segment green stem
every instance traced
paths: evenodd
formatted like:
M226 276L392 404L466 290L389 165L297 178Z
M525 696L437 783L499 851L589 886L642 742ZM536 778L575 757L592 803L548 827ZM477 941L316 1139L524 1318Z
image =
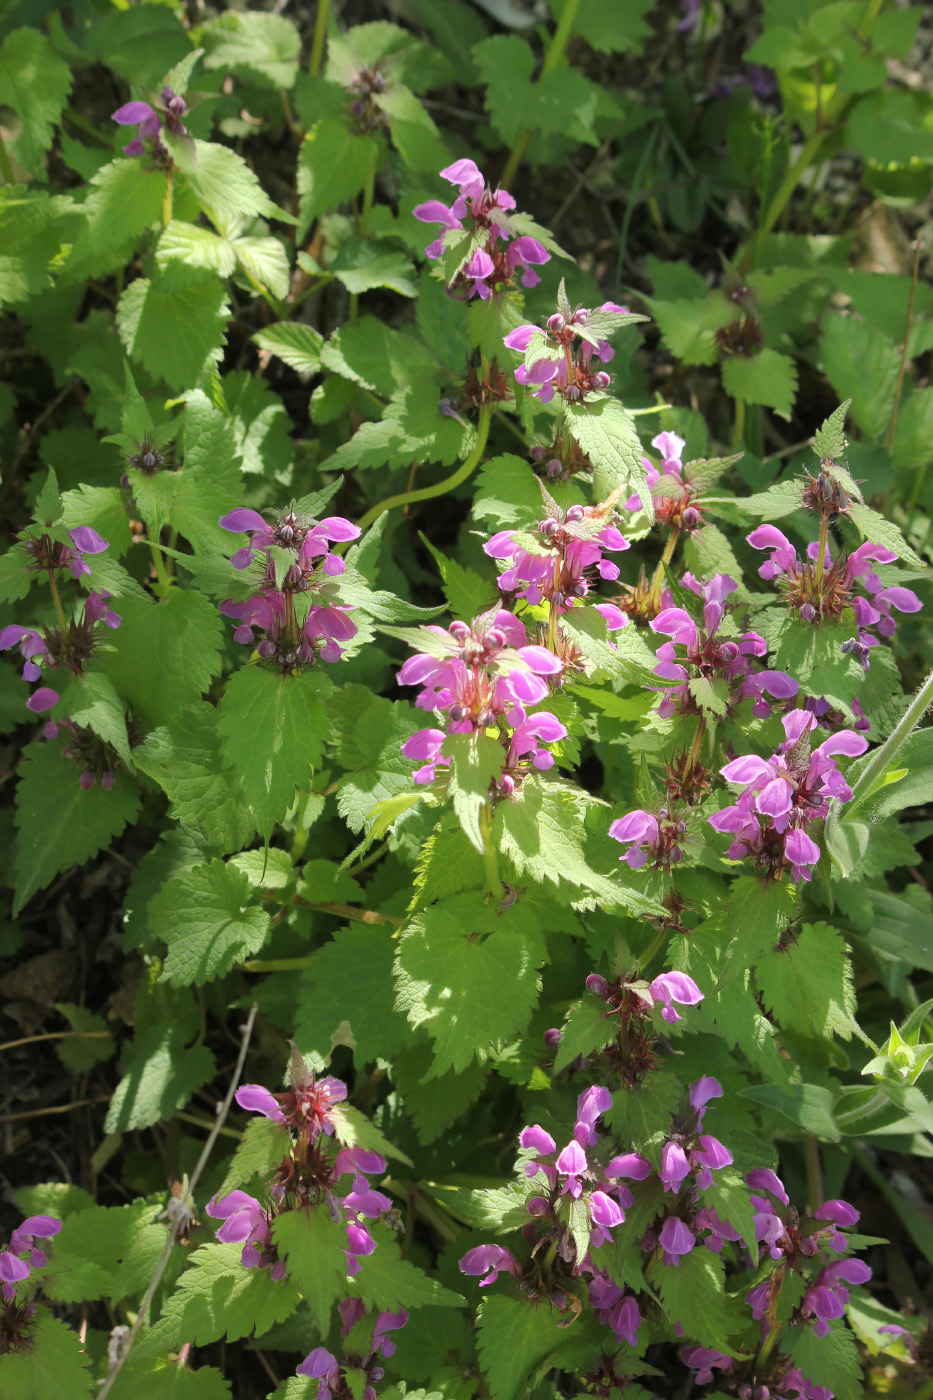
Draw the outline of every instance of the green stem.
M505 892L499 876L498 868L497 853L491 837L491 827L492 813L488 803L483 806L480 815L480 822L483 841L483 856L487 891L500 901L504 896Z
M932 670L919 689L899 722L886 741L874 752L853 786L851 804L847 811L853 812L866 797L878 777L890 768L906 740L933 701L933 671Z
M15 183L15 178L11 163L2 134L0 132L0 172L3 176L4 184L11 185Z
M155 543L150 542L150 551L158 582L160 592L164 597L171 589L171 580L160 550Z
M366 855L347 869L347 875L354 876L368 868L380 860L387 852L390 844L386 841L376 846Z
M562 61L581 0L564 0L561 15L544 60L541 72L542 77L557 68ZM506 189L513 179L524 156L533 134L531 130L525 130L519 136L510 154L500 179L500 185Z
M887 442L888 454L892 454L908 350L908 346L913 318L916 287L919 273L920 243L919 237L915 242L915 255L908 304L904 337L901 353L895 398L892 410ZM911 509L915 503L911 497Z
M829 134L827 129L819 129L807 140L774 196L756 235L749 244L738 268L740 276L747 272L759 254L761 246L790 200L803 175L812 163Z
M267 973L285 971L296 971L305 969L312 966L315 954L296 957L270 960L251 960L240 964L240 971L252 973Z
M326 35L329 7L329 0L318 0L311 54L309 64L309 72L311 77L317 77L320 71Z
M821 582L824 569L824 563L827 544L828 530L828 515L824 512L821 518L821 526L815 572L815 584L817 593L821 595Z
M492 412L492 405L482 405L477 427L477 439L473 450L454 474L433 486L402 493L389 498L370 509L358 522L361 529L366 529L386 511L403 505L439 497L455 489L469 477L481 460L488 436Z
M811 1214L815 1215L817 1209L823 1202L823 1179L819 1145L816 1138L811 1137L805 1140L803 1146L806 1171L808 1203Z
M363 194L363 202L357 225L357 235L362 241L367 237L369 221L373 205L375 181L375 166L371 164L367 177ZM349 304L349 320L354 323L358 318L359 293L350 293Z
M67 647L68 641L68 630L53 571L49 570L48 575L52 599L63 644Z
M660 949L663 943L665 935L665 930L661 928L655 935L645 951L638 957L638 966L639 972L643 972L650 964Z
M172 220L173 198L173 170L167 171L167 178L166 189L163 201L162 221L163 227L167 227Z
M736 399L735 416L732 439L732 450L735 451L743 439L745 431L746 404L744 399Z

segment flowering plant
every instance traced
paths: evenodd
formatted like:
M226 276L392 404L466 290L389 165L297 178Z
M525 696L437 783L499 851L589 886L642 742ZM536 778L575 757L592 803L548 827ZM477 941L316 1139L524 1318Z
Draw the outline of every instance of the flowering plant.
M928 1095L933 1049L929 620L930 312L921 234L930 179L928 112L911 79L916 8L829 3L722 7L552 3L553 31L508 6L411 3L357 23L353 7L96 5L48 11L13 0L0 33L0 261L4 546L0 561L0 703L10 905L1 922L4 1194L14 1211L0 1235L0 1400L794 1400L931 1399ZM858 247L882 248L918 243L905 271L869 273Z

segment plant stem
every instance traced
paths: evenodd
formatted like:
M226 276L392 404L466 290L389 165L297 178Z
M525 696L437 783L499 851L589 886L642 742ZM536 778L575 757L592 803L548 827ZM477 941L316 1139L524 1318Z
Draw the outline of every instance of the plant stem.
M746 405L744 399L736 399L735 414L732 439L732 450L735 451L744 436L745 429Z
M889 768L912 731L920 721L928 707L933 703L933 671L931 671L919 689L899 722L886 741L874 752L853 786L851 804L847 810L852 813L867 796L877 778Z
M172 220L173 196L173 172L170 168L167 173L167 180L166 189L163 201L162 221L163 227L167 227Z
M309 64L309 72L311 77L317 77L320 70L325 42L329 8L329 0L318 0L311 54Z
M11 185L15 183L15 178L12 166L2 133L0 133L0 172L3 176L4 184Z
M284 971L296 971L305 969L312 965L314 954L274 960L251 960L240 964L240 970L252 973L264 973Z
M665 931L661 928L652 939L647 948L638 958L638 967L639 973L642 973L650 964L660 949L664 941Z
M751 241L739 265L738 271L741 275L747 272L759 255L761 246L790 200L803 175L812 163L830 132L826 129L819 129L807 140L774 196L756 235Z
M166 596L171 589L171 580L159 548L154 543L150 541L150 551L158 581L159 589L163 596Z
M375 178L375 166L371 165L367 176L363 194L363 202L357 225L357 235L362 241L367 237L369 220L371 214L374 196ZM353 292L349 298L349 319L352 323L358 319L359 293Z
M887 442L888 454L892 454L902 388L908 351L908 345L912 324L916 288L918 278L920 254L920 240L918 237L915 241L915 253L904 335L894 402L892 410Z
M370 509L359 521L361 530L367 528L386 511L409 503L436 498L453 490L469 477L481 460L488 436L493 406L485 404L481 407L477 430L477 440L472 452L454 474L433 486L399 494L389 498Z
M559 21L545 56L540 77L556 69L562 61L581 0L564 0L563 6ZM524 156L533 134L531 130L525 130L519 136L510 154L500 178L500 186L507 187L511 183Z
M68 643L68 630L53 571L49 569L48 576L51 594L62 641L66 648Z
M499 877L497 854L491 835L491 822L492 816L491 809L486 802L480 812L480 823L483 841L483 855L486 884L487 889L496 899L501 900L504 896L504 888Z
M242 1031L239 1056L224 1100L218 1111L212 1128L179 1204L182 1208L190 1202L217 1138L222 1130L241 1077L258 1008L254 1002ZM121 1344L117 1358L98 1392L98 1400L105 1400L129 1354L137 1335L147 1316L152 1301L168 1262L179 1232L179 1224L170 1223L166 1243L148 1287L142 1299L133 1325Z
M815 572L815 583L818 594L821 589L821 581L824 569L824 562L827 545L828 527L828 514L824 511L821 517L821 526Z

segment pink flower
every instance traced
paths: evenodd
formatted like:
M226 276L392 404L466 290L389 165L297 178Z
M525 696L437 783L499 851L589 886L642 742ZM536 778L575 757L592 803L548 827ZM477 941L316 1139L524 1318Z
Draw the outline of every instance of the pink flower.
M520 1266L511 1251L504 1247L493 1244L488 1244L475 1247L465 1254L460 1261L460 1271L469 1276L486 1275L480 1281L480 1288L494 1283L500 1272L506 1271L516 1276L520 1276Z
M661 974L653 980L649 986L649 990L654 1000L663 1003L662 1017L671 1024L683 1019L674 1008L674 1004L692 1006L703 1000L703 994L692 979L683 973L677 971Z
M687 1225L676 1216L666 1218L659 1235L658 1240L663 1252L662 1261L664 1265L678 1267L681 1258L690 1252L694 1247L696 1242L695 1237Z

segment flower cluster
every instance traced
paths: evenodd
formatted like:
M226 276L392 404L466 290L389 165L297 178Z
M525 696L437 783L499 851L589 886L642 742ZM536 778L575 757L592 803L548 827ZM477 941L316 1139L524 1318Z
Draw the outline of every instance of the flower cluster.
M502 189L491 191L475 163L469 159L462 159L439 171L443 178L458 187L458 195L449 207L439 200L431 200L415 207L414 216L422 222L440 224L443 231L424 251L429 259L441 259L459 234L469 230L472 234L469 254L448 288L450 292L463 295L469 300L476 296L486 301L498 287L511 284L520 271L522 285L532 289L540 280L534 268L549 260L550 255L541 241L527 233L521 233L510 212L516 209L515 199ZM529 220L517 215L524 225L531 225Z
M675 530L691 533L704 524L701 509L697 501L701 488L687 477L687 466L681 459L687 442L673 432L665 431L653 438L651 444L660 454L662 459L660 471L647 457L642 457L648 489L651 493L656 522ZM628 510L637 511L643 507L639 497L636 493L626 500L625 505Z
M341 1362L325 1347L316 1347L297 1368L297 1374L318 1381L316 1400L376 1400L375 1384L383 1378L384 1371L377 1359L391 1357L396 1349L396 1343L389 1333L405 1327L409 1315L404 1309L394 1312L379 1312L373 1324L361 1299L354 1297L337 1304L341 1319L344 1356Z
M167 162L170 158L161 137L163 129L178 137L187 135L182 119L187 111L187 103L167 85L162 89L158 101L153 105L143 101L135 100L125 104L112 114L112 120L121 126L137 126L137 135L129 144L123 147L125 154L131 157L141 156L145 149L144 140L151 140L153 157L160 163Z
M782 719L786 740L769 759L750 754L727 763L720 771L728 782L744 785L736 802L708 818L715 830L733 835L729 857L738 860L749 855L775 879L787 868L793 880L809 881L820 854L819 847L806 830L807 825L826 819L830 797L845 802L853 796L835 761L837 754L855 758L867 749L867 739L853 730L841 730L811 749L810 732L818 726L814 715L804 708L788 712Z
M224 1221L217 1235L222 1242L244 1242L241 1260L244 1267L267 1267L275 1280L286 1276L272 1237L271 1225L276 1216L294 1209L312 1209L324 1204L333 1219L344 1222L347 1235L346 1263L348 1276L359 1271L359 1259L377 1248L365 1222L381 1218L393 1209L391 1199L372 1187L367 1176L385 1173L386 1161L380 1154L357 1147L332 1148L330 1141L337 1131L336 1106L346 1098L346 1085L331 1077L319 1078L307 1069L297 1051L292 1054L289 1089L277 1095L260 1085L244 1085L235 1094L239 1105L285 1127L288 1133L288 1151L273 1173L269 1187L269 1207L240 1190L208 1203L208 1214ZM341 1183L346 1176L353 1177L348 1187Z
M233 533L249 534L249 543L230 557L236 570L253 569L257 591L244 602L224 601L220 611L237 622L234 639L245 644L255 644L254 628L263 631L257 649L259 656L288 674L298 671L319 656L324 662L339 662L342 648L358 631L349 614L349 606L339 604L337 580L344 571L344 561L330 550L333 542L349 542L359 537L360 529L341 516L328 517L318 522L293 510L278 513L268 522L256 511L241 506L220 519L220 525Z
M548 516L528 532L501 531L485 543L484 550L490 557L508 562L497 583L502 592L515 595L532 606L545 601L558 614L566 612L589 596L596 575L606 581L619 578L619 566L603 555L628 550L629 544L609 519L612 501L591 507L572 505L564 511L550 501ZM626 626L626 618L614 604L597 603L610 631ZM536 547L529 548L529 534Z
M632 319L627 308L612 302L605 302L595 312L583 307L570 309L562 281L559 296L559 310L548 319L544 334L537 325L523 324L503 338L508 348L526 355L526 363L515 371L515 379L543 403L549 402L557 394L571 404L581 402L589 393L606 391L611 380L607 372L593 367L593 357L601 364L610 363L615 353L606 338Z
M44 1249L36 1245L37 1240L48 1240L58 1234L62 1227L62 1221L55 1217L39 1215L26 1218L12 1233L8 1244L0 1249L0 1355L28 1348L31 1326L36 1310L35 1304L24 1297L22 1290L29 1278L32 1270L43 1267L48 1261Z
M447 715L447 729L431 728L418 731L403 745L402 754L423 764L413 775L419 785L431 784L448 761L441 751L448 734L470 734L495 729L505 751L502 771L491 797L511 797L532 767L542 770L553 767L554 757L543 745L565 738L566 729L553 715L543 710L529 717L524 707L542 702L550 691L545 677L558 678L563 667L559 659L545 647L528 643L522 622L504 610L494 610L468 623L454 622L447 631L436 626L420 629L427 650L408 658L397 676L401 684L422 686L416 701L417 707Z
M791 610L805 623L818 625L825 620L839 618L847 608L853 612L858 631L856 637L843 644L843 651L856 653L868 670L870 648L895 635L896 623L891 610L912 613L920 610L921 602L912 590L898 585L885 587L874 570L874 564L888 565L896 561L897 555L885 547L867 541L846 556L840 553L834 561L827 546L820 566L818 542L807 547L807 560L801 563L793 544L774 525L761 525L746 538L754 548L769 551L769 558L758 568L759 576L766 580L778 580ZM865 596L855 591L857 585L863 589Z
M683 607L667 607L650 622L651 630L671 638L658 649L655 674L676 683L666 691L659 707L660 717L700 712L695 695L696 683L721 684L723 703L732 710L745 698L753 699L753 715L765 718L771 713L767 695L784 701L795 697L799 687L795 679L781 671L753 670L752 659L766 654L767 644L761 636L749 631L735 637L723 636L720 630L726 611L726 599L737 590L737 582L725 575L717 574L703 586L690 575L685 576L684 585L704 599L702 627Z

